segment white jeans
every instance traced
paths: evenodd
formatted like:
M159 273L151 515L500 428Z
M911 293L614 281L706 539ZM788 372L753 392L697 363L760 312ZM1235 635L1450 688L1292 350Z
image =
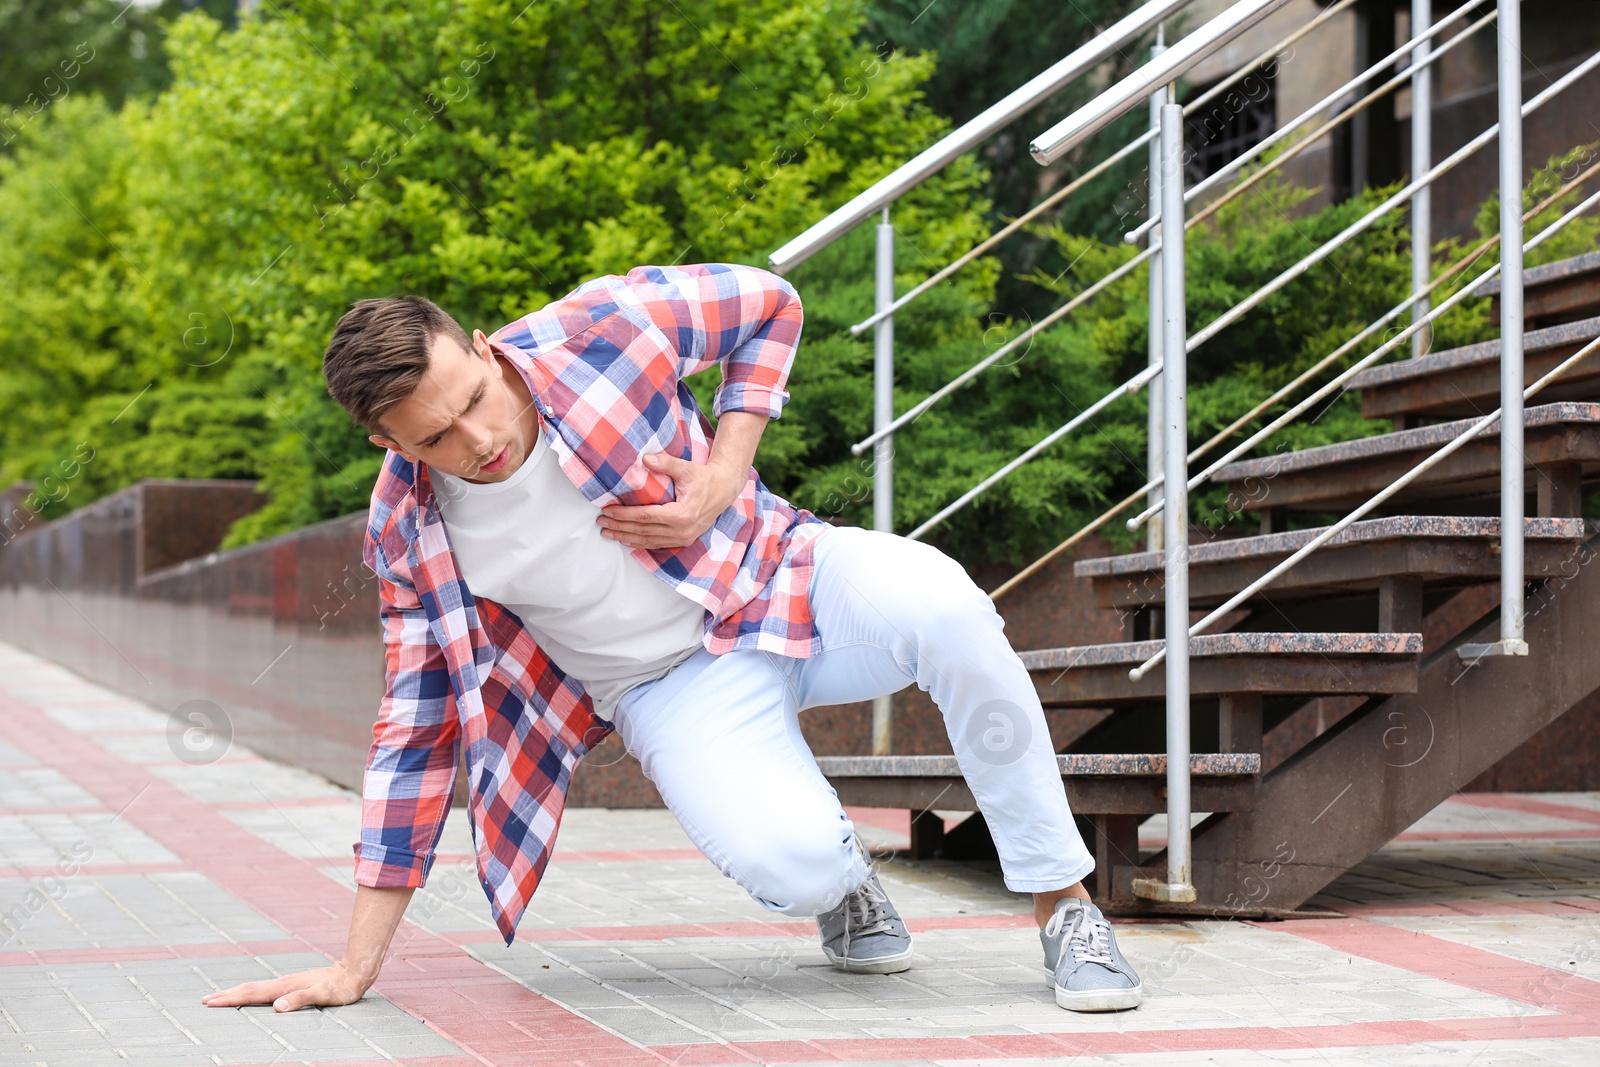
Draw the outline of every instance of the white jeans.
M865 861L852 846L854 829L801 734L797 715L806 708L868 700L917 683L940 706L958 763L994 838L1007 888L1019 893L1061 889L1086 877L1095 865L1073 821L1036 691L1025 669L1003 635L1003 620L958 563L928 545L875 531L839 526L818 536L809 593L823 652L803 660L747 649L715 656L703 649L668 674L624 693L612 717L621 737L698 849L765 907L787 915L814 915L831 909L868 876Z

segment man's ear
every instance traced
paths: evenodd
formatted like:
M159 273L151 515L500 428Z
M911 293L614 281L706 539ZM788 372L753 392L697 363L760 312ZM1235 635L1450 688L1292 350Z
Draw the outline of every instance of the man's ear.
M380 448L396 451L409 461L416 462L417 458L391 437L379 434L373 434L368 437L369 442Z

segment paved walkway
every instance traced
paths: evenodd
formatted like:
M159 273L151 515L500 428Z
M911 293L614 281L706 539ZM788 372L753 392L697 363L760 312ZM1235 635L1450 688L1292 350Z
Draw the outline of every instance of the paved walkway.
M956 865L883 860L883 880L918 938L918 966L896 976L845 976L825 964L812 923L775 921L698 855L665 812L576 810L567 815L557 856L513 947L498 943L468 859L465 819L455 813L429 888L416 896L383 976L368 998L348 1008L291 1013L203 1008L199 996L218 987L319 964L341 951L352 893L350 853L359 800L313 776L234 748L215 763L191 763L164 715L0 644L0 1064L142 1067L189 1065L396 1064L435 1067L480 1064L1113 1064L1600 1064L1600 794L1468 795L1447 803L1320 898L1349 918L1265 924L1198 922L1121 924L1119 939L1146 979L1147 1004L1136 1012L1091 1017L1060 1011L1042 980L1027 900L1005 892L994 873ZM866 809L855 814L873 844L905 842L905 813Z

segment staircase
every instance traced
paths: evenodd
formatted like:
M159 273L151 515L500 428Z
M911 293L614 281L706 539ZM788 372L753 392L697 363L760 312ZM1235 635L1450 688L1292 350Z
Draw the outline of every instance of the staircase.
M1589 651L1600 630L1600 579L1587 564L1595 550L1581 513L1582 487L1600 476L1600 360L1597 356L1560 381L1565 401L1527 408L1525 446L1531 517L1525 520L1529 656L1462 661L1453 652L1462 642L1494 639L1498 609L1498 539L1499 444L1492 436L1469 446L1392 500L1394 514L1357 522L1246 604L1228 631L1193 638L1191 688L1195 752L1259 754L1263 738L1315 698L1348 697L1351 711L1280 764L1234 783L1228 808L1211 808L1196 781L1193 875L1201 907L1158 904L1132 896L1132 879L1158 874L1167 857L1139 853L1136 814L1096 816L1097 852L1111 859L1096 894L1116 911L1257 915L1291 914L1340 873L1359 862L1600 686L1600 658ZM1355 378L1365 413L1411 427L1379 436L1228 465L1216 473L1238 508L1260 516L1265 534L1190 545L1190 607L1216 607L1316 535L1315 515L1348 511L1462 429L1449 416L1493 410L1499 390L1472 384L1484 364L1498 374L1498 341L1376 366ZM1156 646L1153 642L1039 650L1023 654L1046 705L1117 709L1069 748L1075 754L1165 750L1159 671L1134 684L1105 668L1141 662ZM1569 355L1599 331L1600 255L1590 254L1527 272L1528 307L1562 307L1570 321L1527 334L1527 381L1554 366L1549 349ZM1163 608L1164 552L1142 552L1076 562L1075 574L1091 581L1097 606L1121 611L1130 637L1149 632L1151 616Z
M1282 7L1284 0L1240 0L1168 48L1158 34L1148 62L1029 143L1042 166L1067 158L1121 116L1148 107L1150 128L905 294L896 294L891 204L931 174L1177 12L1183 0L1151 0L1097 38L863 192L771 255L774 268L788 270L877 213L876 310L851 330L875 332L875 430L851 450L874 450L876 526L890 530L894 433L1055 323L1148 262L1152 325L1148 366L908 533L917 539L1109 405L1147 389L1151 443L1148 482L993 593L997 599L1130 507L1152 505L1129 526L1153 520L1149 551L1075 563L1100 608L1118 611L1124 629L1118 642L1023 651L1045 706L1093 711L1094 726L1058 746L1062 780L1098 861L1092 892L1111 912L1254 917L1302 914L1313 895L1600 687L1600 657L1586 654L1600 627L1600 583L1582 510L1584 485L1600 479L1600 252L1524 271L1521 257L1600 201L1595 192L1534 235L1523 224L1600 174L1592 165L1522 217L1522 119L1600 67L1595 54L1523 102L1519 3L1462 4L1437 19L1417 0L1411 39L1191 189L1184 190L1185 126L1212 99L1356 2L1336 0L1214 88L1180 107L1172 88L1188 70ZM1499 122L1435 163L1427 107L1413 114L1411 177L1405 187L1203 328L1190 332L1185 307L1184 234L1211 209L1187 210L1200 193L1230 198L1295 152L1268 153L1290 135L1308 145L1404 82L1425 101L1438 58L1493 26ZM955 271L1147 145L1151 215L1126 236L1144 249L904 412L893 411L893 318ZM1189 356L1388 213L1405 210L1414 241L1411 295L1204 445L1187 442L1186 371ZM976 810L953 757L892 755L887 701L874 707L874 754L818 760L845 803L910 808L913 856L993 857L981 814L947 831L934 809ZM1499 158L1500 233L1435 278L1428 195L1435 180L1492 143ZM1273 453L1269 437L1342 386L1359 391L1366 416L1390 420L1393 432L1313 449ZM1505 340L1424 355L1431 323L1470 295L1492 296ZM1209 541L1187 523L1188 491L1207 480L1227 487L1230 508L1260 522L1256 536ZM1454 292L1443 286L1498 241L1502 259ZM1140 824L1165 814L1168 844L1152 853L1141 851ZM1235 450L1195 473L1191 465L1221 445ZM1541 388L1525 409L1516 382ZM1413 358L1393 361L1409 339ZM1184 554L1158 550L1186 540Z

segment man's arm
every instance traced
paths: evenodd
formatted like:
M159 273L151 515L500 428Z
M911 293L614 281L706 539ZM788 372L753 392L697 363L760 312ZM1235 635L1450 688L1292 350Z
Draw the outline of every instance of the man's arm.
M699 538L743 491L766 423L779 416L788 396L785 388L804 322L800 297L788 282L767 270L732 264L705 264L635 271L628 276L630 283L658 273L665 281L652 283L651 293L662 297L645 302L677 348L680 378L717 365L723 373L712 402L718 424L708 464L702 465L659 454L646 455L642 461L652 472L668 476L674 483L674 501L648 506L609 505L598 522L606 535L632 548L679 548Z
M271 1003L278 1012L294 1011L302 1007L347 1005L360 999L376 980L388 947L415 890L410 887L380 889L358 885L347 944L343 957L330 966L299 972L271 980L245 983L203 996L202 1001L209 1006L230 1007Z
M266 982L246 983L202 998L211 1006L272 1003L281 1012L309 1005L348 1004L360 998L375 980L391 939L416 888L422 885L452 800L459 749L459 725L443 652L432 639L427 616L407 575L396 573L396 582L380 576L380 616L384 630L386 684L364 779L361 838L356 848L357 894L344 956L332 966L308 970Z

